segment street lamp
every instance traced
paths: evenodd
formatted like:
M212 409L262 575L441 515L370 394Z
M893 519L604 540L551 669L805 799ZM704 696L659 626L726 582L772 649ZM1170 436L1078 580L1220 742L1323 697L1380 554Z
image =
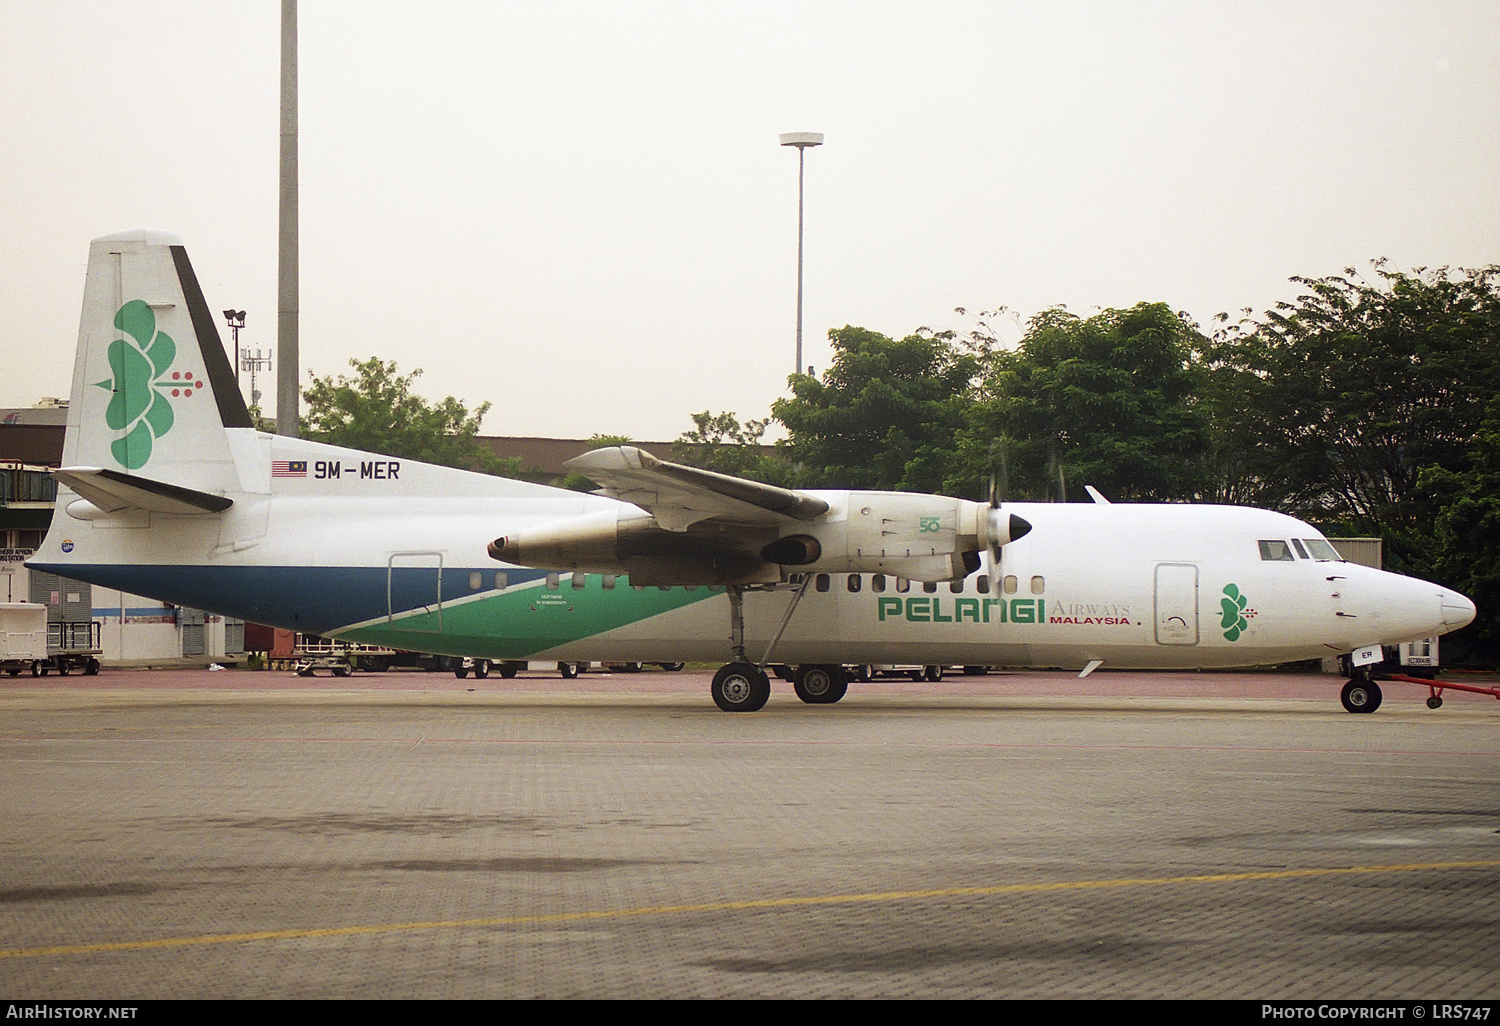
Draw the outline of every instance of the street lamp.
M804 169L805 149L823 144L824 137L823 133L797 132L780 134L780 145L796 147L799 154L798 244L797 274L796 349L794 373L803 374L802 360L803 276Z
M236 371L236 379L238 384L238 376L240 367L239 332L245 325L245 310L238 311L230 309L222 312L232 333L235 355L234 363Z

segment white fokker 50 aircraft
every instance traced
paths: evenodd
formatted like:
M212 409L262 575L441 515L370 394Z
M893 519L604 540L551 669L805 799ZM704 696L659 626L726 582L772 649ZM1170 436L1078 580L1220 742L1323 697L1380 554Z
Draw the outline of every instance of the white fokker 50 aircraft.
M796 693L807 703L836 702L846 691L848 665L886 663L1145 668L1234 667L1356 652L1356 664L1377 660L1380 646L1451 631L1474 619L1469 599L1434 584L1343 562L1317 530L1290 516L1249 508L1167 505L982 503L918 493L789 490L662 462L630 446L596 450L568 464L603 485L604 495L589 495L261 433L254 429L185 250L175 235L145 229L99 238L90 253L56 513L32 566L110 588L294 630L404 649L497 661L730 660L713 678L712 697L725 711L758 710L770 695L766 665L795 666ZM1372 711L1381 701L1378 686L1361 673L1343 689L1349 711Z

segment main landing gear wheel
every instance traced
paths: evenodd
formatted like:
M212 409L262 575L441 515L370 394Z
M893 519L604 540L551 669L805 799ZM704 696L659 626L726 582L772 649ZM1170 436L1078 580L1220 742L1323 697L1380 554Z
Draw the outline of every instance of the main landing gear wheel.
M799 668L794 681L794 689L798 697L806 704L832 704L838 702L847 693L848 677L842 666L828 665L810 665Z
M481 659L475 661L473 669L476 679L483 679L488 677L491 666L488 660Z
M510 662L503 662L500 667L499 671L502 678L507 679L512 679L517 676L520 667L516 663Z
M727 712L754 712L762 708L769 699L770 687L768 676L752 664L735 662L725 665L714 676L711 687L713 699L720 709Z
M558 669L561 675L565 679L572 679L578 677L578 664L566 662L558 662Z
M1371 713L1379 709L1383 696L1380 687L1373 681L1354 679L1347 682L1341 693L1341 701L1345 709L1351 713Z

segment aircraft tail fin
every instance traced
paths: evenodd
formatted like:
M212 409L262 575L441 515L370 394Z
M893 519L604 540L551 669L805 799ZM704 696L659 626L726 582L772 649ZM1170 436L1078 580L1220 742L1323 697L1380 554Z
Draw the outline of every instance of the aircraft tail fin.
M104 236L91 244L62 466L97 469L218 496L241 487L226 429L254 427L214 322L180 238L164 231L138 230Z

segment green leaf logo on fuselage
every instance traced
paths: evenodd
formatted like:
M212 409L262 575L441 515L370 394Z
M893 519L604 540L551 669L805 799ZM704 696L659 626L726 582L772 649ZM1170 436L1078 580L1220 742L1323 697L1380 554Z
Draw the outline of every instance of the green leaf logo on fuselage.
M106 356L114 378L94 384L113 393L105 414L106 423L112 430L126 433L111 444L111 452L120 465L131 470L139 469L149 461L155 441L172 429L176 418L165 390L170 389L172 396L189 396L203 387L202 378L195 379L191 372L178 372L166 377L176 355L176 344L170 336L157 330L154 312L148 304L134 299L121 307L115 315L114 326L129 336L110 342Z
M1225 639L1232 642L1237 640L1248 627L1248 623L1242 614L1248 603L1235 584L1231 583L1222 590L1225 597L1221 599L1222 618L1221 623Z

